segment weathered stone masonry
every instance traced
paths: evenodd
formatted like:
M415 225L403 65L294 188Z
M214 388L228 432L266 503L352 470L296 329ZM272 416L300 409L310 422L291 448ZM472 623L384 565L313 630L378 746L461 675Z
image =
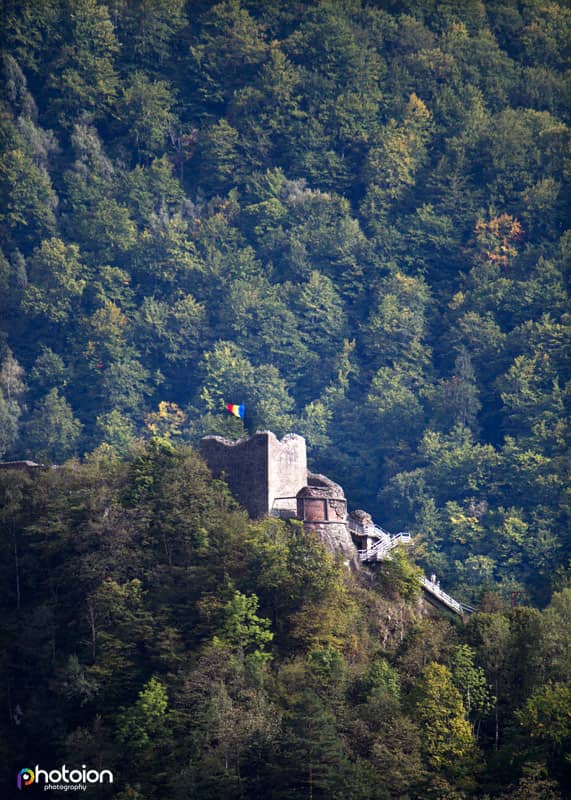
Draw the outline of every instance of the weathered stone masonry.
M280 441L271 431L258 432L252 437L234 442L219 436L206 436L201 441L201 452L215 477L224 476L233 494L246 509L252 518L274 515L284 518L295 517L304 521L306 528L313 530L332 552L342 552L347 559L354 561L356 557L356 550L347 526L347 506L343 488L325 476L308 473L307 466L306 446L304 438L295 434L288 434Z
M296 516L296 496L299 490L307 484L307 459L305 438L295 434L288 434L280 441L271 431L262 431L247 439L232 441L219 436L206 436L201 440L200 449L214 476L218 477L223 474L233 494L246 509L253 519L273 513L277 507L286 516Z

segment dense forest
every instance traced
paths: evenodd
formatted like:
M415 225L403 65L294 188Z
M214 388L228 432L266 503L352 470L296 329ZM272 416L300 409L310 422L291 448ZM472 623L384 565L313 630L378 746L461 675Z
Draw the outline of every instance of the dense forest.
M2 647L1 763L7 782L29 761L93 763L116 770L115 796L128 800L247 798L464 799L555 800L569 779L571 620L569 494L570 329L569 318L569 51L571 11L563 0L0 0L3 36L0 136L0 459L64 465L37 472L3 472L0 486ZM257 429L300 433L307 438L311 467L342 483L351 507L364 507L386 528L415 534L415 561L441 576L447 588L480 610L464 625L436 616L418 601L418 570L401 553L368 580L351 574L295 523L249 522L220 482L213 481L192 447L207 432L237 438ZM224 412L227 402L246 404L244 423Z
M270 518L252 523L193 450L156 438L125 459L102 447L78 464L32 474L11 470L2 474L0 586L3 628L0 736L2 778L16 797L16 776L21 767L79 765L114 771L114 785L88 786L89 797L128 800L462 800L493 797L503 800L561 800L571 772L566 756L571 740L571 587L555 593L545 609L503 603L497 593L487 593L466 623L445 618L418 599L418 570L402 553L383 563L371 578L352 572L299 523Z

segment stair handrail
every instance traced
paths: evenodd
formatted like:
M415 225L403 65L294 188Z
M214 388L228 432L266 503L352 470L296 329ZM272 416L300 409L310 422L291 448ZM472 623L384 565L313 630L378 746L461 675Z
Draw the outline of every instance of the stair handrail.
M402 531L392 535L376 524L363 524L349 517L348 524L349 530L359 535L378 539L375 543L368 548L358 551L359 561L378 561L388 554L390 550L402 543L409 543L413 540L409 531ZM421 579L421 585L428 591L461 616L467 613L472 613L475 609L458 601L442 590L438 584L433 582L423 575Z
M370 547L366 549L358 551L359 555L361 561L374 560L379 560L379 556L383 555L391 550L398 545L404 543L410 543L412 539L411 534L407 532L401 532L392 536L388 535L385 537L381 538Z
M430 592L438 597L461 614L463 613L463 605L457 601L445 592L435 583L430 580L425 576L423 576L421 582L424 587Z
M378 560L380 554L388 552L391 548L391 543L380 539L377 543L366 549L358 551L359 555L361 561L373 560Z

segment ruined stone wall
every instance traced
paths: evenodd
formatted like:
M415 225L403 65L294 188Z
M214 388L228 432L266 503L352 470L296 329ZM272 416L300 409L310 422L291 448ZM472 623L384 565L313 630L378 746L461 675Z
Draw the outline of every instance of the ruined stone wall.
M283 516L296 516L296 496L298 492L307 482L307 466L306 443L304 438L295 434L287 434L280 442L273 434L269 434L268 441L268 502L270 512L273 508ZM291 498L290 500L275 500L286 497Z
M33 462L29 460L21 460L23 461L18 461L0 462L0 470L25 470L44 469L44 465Z
M201 453L215 477L224 477L237 500L245 507L252 518L260 517L267 513L268 500L267 487L268 482L267 441L267 434L263 433L247 439L232 441L220 436L206 436L200 442Z
M295 496L307 480L306 446L303 437L290 433L280 441L271 431L262 431L247 439L232 441L219 436L208 436L201 439L200 450L215 477L224 476L233 494L246 509L253 519L272 513L275 497ZM295 500L276 503L276 508L285 511L285 515L295 515Z

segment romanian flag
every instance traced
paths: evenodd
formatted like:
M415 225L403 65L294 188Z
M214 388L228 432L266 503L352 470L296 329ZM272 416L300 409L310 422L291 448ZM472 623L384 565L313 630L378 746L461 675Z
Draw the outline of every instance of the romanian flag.
M244 419L245 409L244 404L236 405L238 404L227 404L226 409L237 418Z

